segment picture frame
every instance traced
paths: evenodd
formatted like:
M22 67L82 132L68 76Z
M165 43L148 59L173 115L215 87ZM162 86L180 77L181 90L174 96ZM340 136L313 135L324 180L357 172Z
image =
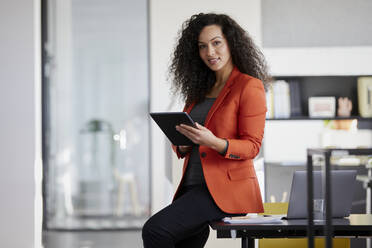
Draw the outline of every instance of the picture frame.
M324 117L328 117L332 118L335 117L336 103L336 99L333 95L328 97L309 97L308 99L309 117L313 118Z

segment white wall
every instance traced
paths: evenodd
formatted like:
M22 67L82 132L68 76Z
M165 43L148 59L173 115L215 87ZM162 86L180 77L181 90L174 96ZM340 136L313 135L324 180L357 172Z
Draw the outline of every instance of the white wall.
M182 105L181 103L170 105L171 101L171 95L169 90L170 82L167 82L167 69L170 62L170 56L176 41L177 33L181 27L182 23L192 15L202 12L206 13L209 12L226 13L236 20L240 25L250 33L258 45L261 45L260 10L260 0L253 0L247 1L243 0L221 1L205 0L201 1L195 0L184 1L164 0L160 1L152 0L150 3L150 43L151 59L150 63L151 71L151 111L181 111ZM166 146L165 139L159 128L152 123L152 183L152 211L154 213L170 203L173 193L173 187L172 182L168 181L165 176L166 166L169 162L166 155L169 151L170 147ZM215 233L211 232L207 247L239 247L240 244L238 240L234 241L230 240L214 242ZM181 172L182 162L178 162L178 168L173 167L174 175L178 175L175 184L178 183Z
M281 48L265 48L263 52L264 52L273 76L301 76L344 75L348 76L353 75L372 75L372 67L370 66L372 57L372 46L356 46L352 47L303 47Z
M39 12L39 0L1 0L0 5L0 112L2 121L0 131L0 164L2 171L0 175L1 186L0 197L1 201L0 210L0 247L40 247L40 236L39 229L41 213L39 198L35 201L35 195L39 197L39 187L36 183L40 178L40 167L35 168L35 164L40 165L39 149L40 143L40 111L36 106L40 99L38 76L34 71L38 53L37 30L33 29L38 26L37 19ZM185 20L195 13L216 11L229 14L249 32L259 45L261 43L260 26L260 0L249 1L239 0L226 2L206 1L182 1L166 0L161 1L151 0L150 5L151 93L151 111L163 111L167 109L171 101L169 86L166 82L166 74L171 52L174 46L177 32ZM165 147L165 140L162 134L156 127L152 125L152 157L153 175L152 179L153 213L169 203L173 193L172 184L165 179L165 159L169 149ZM180 109L182 105L173 105L172 110ZM234 244L239 245L238 239ZM211 232L211 237L216 235Z
M36 247L40 239L40 232L35 229L36 222L34 216L35 209L34 205L36 188L35 183L35 172L34 168L35 160L36 141L35 126L35 98L34 47L35 43L34 22L34 1L26 0L1 0L0 5L0 113L1 118L0 135L0 197L1 201L0 208L0 247ZM33 236L38 232L38 237Z
M367 0L332 0L324 1L320 0L306 1L276 0L262 0L262 27L264 51L273 75L278 76L292 76L343 75L371 75L372 71L371 63L372 55L372 19L370 14L372 7L372 2Z

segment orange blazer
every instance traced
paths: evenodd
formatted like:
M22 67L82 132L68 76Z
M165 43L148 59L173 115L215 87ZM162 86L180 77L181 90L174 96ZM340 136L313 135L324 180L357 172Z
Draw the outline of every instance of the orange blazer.
M227 139L229 144L225 157L212 149L205 146L200 146L199 151L202 167L206 183L210 193L218 207L223 211L227 213L254 213L263 212L263 205L258 182L253 164L253 160L259 152L263 138L266 112L266 100L264 88L262 82L258 79L242 73L235 67L229 77L224 87L219 94L215 102L209 111L204 124L216 137ZM183 169L183 176L174 197L176 200L188 163L190 153L182 156L173 145L173 149L177 154L178 158L185 158ZM189 113L195 104L191 105L183 110Z

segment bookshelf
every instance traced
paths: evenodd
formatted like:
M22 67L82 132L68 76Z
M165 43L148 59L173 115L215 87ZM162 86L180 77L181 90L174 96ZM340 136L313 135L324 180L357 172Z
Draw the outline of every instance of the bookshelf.
M359 76L355 75L347 76L343 75L325 76L274 76L274 80L283 80L287 82L295 81L298 82L301 106L301 113L295 116L291 116L287 118L267 118L268 121L277 121L306 120L343 120L358 119L358 128L367 129L372 129L372 118L364 118L360 116L359 117L357 87L357 80ZM351 100L353 105L350 117L339 117L337 116L329 118L317 118L309 117L308 106L308 98L313 96L334 96L336 99L336 114L337 112L337 99L340 97L347 97ZM362 76L368 76L367 74Z

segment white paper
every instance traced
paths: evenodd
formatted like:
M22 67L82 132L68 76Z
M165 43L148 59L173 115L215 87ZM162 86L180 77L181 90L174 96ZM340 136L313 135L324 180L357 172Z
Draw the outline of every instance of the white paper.
M225 223L234 224L280 224L284 221L281 220L281 217L277 217L257 216L242 216L240 217L226 217L222 219Z

